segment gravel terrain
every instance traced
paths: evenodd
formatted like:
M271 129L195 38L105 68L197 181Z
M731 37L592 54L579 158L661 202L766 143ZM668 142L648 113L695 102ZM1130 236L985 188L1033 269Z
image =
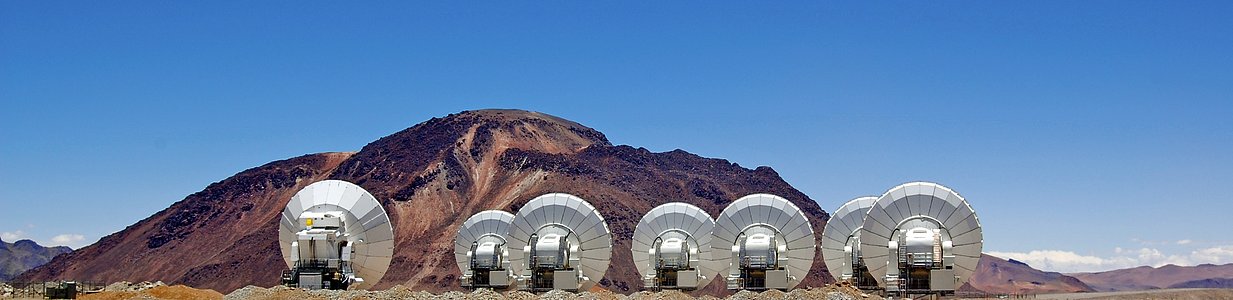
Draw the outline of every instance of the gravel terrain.
M437 294L420 291L413 291L400 285L384 291L365 291L351 290L347 291L305 290L279 286L268 288L248 286L226 295L224 299L264 299L275 300L308 299L440 299L475 300L488 300L503 299L526 300L537 299L548 300L583 299L606 300L640 300L663 299L667 300L720 299L709 296L693 297L679 291L639 292L629 295L618 294L605 290L574 293L556 290L537 295L521 291L499 292L488 289L481 289L465 293L456 291ZM876 298L848 286L831 285L823 288L797 289L787 292L774 290L763 292L742 291L725 298L732 300L818 299L839 300L872 299Z
M701 296L696 298L678 291L638 292L628 295L619 294L604 290L575 293L556 290L540 294L517 291L500 292L488 289L481 289L468 292L453 291L437 294L424 291L417 291L401 285L385 290L376 291L356 290L308 290L278 286L267 288L250 285L236 290L226 295L207 289L197 289L182 285L167 285L161 282L118 282L106 286L101 291L81 295L80 299L93 300L162 299L250 299L266 300L317 299L363 299L367 300L404 299L487 300L503 299L524 300L540 299L549 300L579 299L598 300L689 300L696 299L717 300L721 299L710 296ZM825 287L793 290L788 292L774 290L762 292L741 291L726 298L733 300L821 299L836 300L876 299L846 285L830 285ZM0 293L13 290L6 285L0 284ZM14 296L10 293L1 298L10 299Z
M481 289L468 292L453 291L437 294L424 291L416 291L401 285L385 290L376 291L354 290L337 291L329 290L306 290L281 286L266 288L249 285L225 295L209 289L197 289L182 285L167 285L162 282L118 282L106 286L100 291L81 295L79 299L92 300L166 299L262 299L277 300L308 299L363 299L367 300L406 299L487 300L503 299L524 300L542 299L547 300L577 299L600 300L689 300L695 299L716 300L721 299L711 296L694 297L678 291L662 291L658 292L642 291L627 295L619 294L604 290L574 293L557 290L539 294L517 291L500 292L488 289ZM1164 289L1160 290L1116 292L1045 294L1035 295L1034 299L1068 300L1075 299L1177 299L1181 300L1198 299L1233 299L1233 289ZM835 300L879 299L873 295L865 294L849 285L833 284L824 287L792 290L787 292L774 290L762 292L741 291L722 299L736 300L822 299ZM0 299L36 299L18 294L18 290L4 283L0 283Z
M132 283L124 281L114 283L110 284L103 288L103 292L139 292L161 286L166 286L166 284L161 281L151 282L145 281L147 282Z
M1233 299L1233 289L1214 289L1197 288L1193 289L1168 289L1137 291L1108 292L1092 293L1077 293L1036 295L1036 299L1061 300L1086 299L1130 299L1128 300L1147 299L1195 300L1202 299Z
M81 295L78 299L89 300L116 300L139 299L169 299L173 300L218 299L223 298L222 294L212 290L197 289L181 285L165 286L167 285L158 285L148 288L141 289L137 291L106 291Z

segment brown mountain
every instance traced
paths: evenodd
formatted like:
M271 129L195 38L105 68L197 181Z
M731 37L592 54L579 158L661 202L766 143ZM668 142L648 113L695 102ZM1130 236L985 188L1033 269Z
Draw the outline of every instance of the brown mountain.
M631 232L641 216L655 206L672 201L685 201L716 215L730 202L749 193L766 192L786 197L807 213L817 236L829 216L814 201L785 182L775 171L768 167L748 169L722 159L705 158L680 150L656 154L641 148L611 145L602 133L580 124L541 113L513 110L479 110L435 118L368 144L356 153L313 154L274 162L238 173L189 196L158 213L90 245L21 275L22 280L68 279L110 281L160 280L227 292L249 284L275 286L284 267L277 243L277 215L294 192L310 183L325 179L347 180L364 187L380 199L393 220L397 252L389 271L375 288L382 289L398 284L434 292L458 289L458 272L452 254L452 239L460 223L475 212L488 209L502 209L513 212L535 196L550 192L567 192L589 200L603 213L614 236L613 261L599 286L627 294L641 288L629 251ZM803 285L818 286L831 281L819 254ZM721 281L716 281L701 293L722 294Z
M1233 264L1216 265L1206 264L1195 266L1179 266L1170 264L1157 268L1146 266L1101 272L1068 274L1079 279L1100 291L1121 291L1155 289L1185 286L1190 287L1196 287L1204 285L1218 285L1222 282L1228 282L1228 278L1233 278Z
M65 246L45 247L31 240L22 239L10 244L0 239L0 282L7 282L22 272L46 263L56 256L65 253L72 252L70 248Z
M1047 272L1034 269L1025 263L1014 260L1006 260L993 256L982 254L975 273L967 284L961 289L970 291L974 289L983 292L1001 294L1035 294L1081 292L1090 292L1094 290L1079 279L1056 272Z

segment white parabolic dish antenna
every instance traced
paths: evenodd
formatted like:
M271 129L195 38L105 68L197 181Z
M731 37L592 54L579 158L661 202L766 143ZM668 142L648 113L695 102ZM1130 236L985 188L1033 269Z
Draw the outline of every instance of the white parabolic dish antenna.
M477 242L482 238L489 238L503 240L509 231L510 225L514 218L513 214L504 211L496 210L487 210L475 214L466 220L461 226L455 239L455 251L456 263L460 271L464 273L469 270L467 252L471 251L473 243Z
M870 196L853 199L843 205L832 214L823 231L823 238L821 242L822 254L828 270L836 280L842 280L844 271L851 267L851 257L845 254L845 246L859 247L859 244L852 243L863 224L863 220L869 209L879 198Z
M784 198L770 194L753 194L738 199L725 208L717 218L712 243L714 259L721 261L721 266L731 269L731 248L737 244L739 236L749 228L768 226L777 231L776 239L783 238L781 242L786 243L786 268L791 276L787 283L787 288L795 287L803 280L812 266L816 248L814 233L806 215L796 206Z
M954 255L954 272L958 280L955 286L960 286L968 281L976 268L982 252L982 230L976 215L966 200L950 189L938 184L926 182L912 182L895 187L882 195L870 209L863 222L861 237L861 250L871 275L878 281L879 285L886 286L885 277L888 271L889 253L889 242L902 230L916 226L939 226L940 238L944 242L949 240L952 245L950 253Z
M389 218L382 206L371 194L357 185L342 180L325 180L311 184L296 193L288 203L281 215L279 240L282 255L289 268L294 267L291 251L291 244L297 240L296 233L306 226L299 221L301 215L306 212L344 212L345 218L343 231L354 250L351 265L356 275L364 280L351 286L365 290L377 283L387 271L392 259L394 244L393 233Z
M699 264L696 268L703 278L697 282L696 288L706 287L717 275L721 269L720 262L713 260L711 242L713 234L714 222L710 215L701 209L689 203L673 202L661 205L648 212L640 221L635 229L631 246L633 260L640 275L646 276L653 271L652 257L648 252L658 239L671 238L679 238L685 241L691 249L697 249Z
M538 233L559 234L570 240L570 244L579 246L581 254L579 261L580 266L576 266L588 280L581 282L579 290L585 291L595 285L604 275L608 268L611 256L611 233L604 219L593 206L577 196L563 193L550 193L532 199L519 210L514 219L508 236L507 247L510 253L511 269L517 274L522 275L529 266L524 249L528 244L532 235Z

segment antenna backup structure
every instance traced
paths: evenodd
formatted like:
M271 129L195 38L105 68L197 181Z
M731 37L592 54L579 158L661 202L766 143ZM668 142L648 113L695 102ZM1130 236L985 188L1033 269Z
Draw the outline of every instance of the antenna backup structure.
M769 194L752 194L732 202L717 218L712 247L717 259L726 260L727 271L726 276L727 288L754 290L777 289L785 290L796 286L804 279L812 265L816 247L814 233L806 215L796 206L784 198Z
M462 274L460 278L462 287L471 288L487 288L502 289L508 287L512 280L513 274L511 270L506 237L514 215L504 211L496 210L488 210L477 213L464 221L455 238L455 254L456 262Z
M957 286L966 283L975 270L982 251L982 230L977 216L967 201L952 190L938 184L926 182L912 182L895 187L884 194L875 202L863 219L860 236L860 250L871 275L891 295L927 294L952 294Z
M297 192L290 200L280 217L280 229L279 238L282 255L289 268L282 276L282 284L309 289L345 289L349 287L368 288L380 280L389 268L394 248L393 233L389 218L382 206L372 195L362 188L349 182L337 180L326 180L311 184Z
M563 193L551 193L534 198L524 205L514 217L507 240L511 263L510 267L514 272L521 289L536 292L556 289L570 291L588 290L606 273L611 255L611 234L604 219L593 206L577 196Z
M878 283L870 274L862 256L860 244L860 235L864 217L876 201L878 197L860 197L847 202L834 212L824 228L821 244L822 253L826 265L833 278L852 282L856 287L867 290L878 289Z
M673 202L658 206L643 216L635 229L631 245L632 258L646 288L655 290L664 289L675 289L690 290L703 287L710 283L721 268L712 258L712 233L715 223L708 213L693 205L679 202Z

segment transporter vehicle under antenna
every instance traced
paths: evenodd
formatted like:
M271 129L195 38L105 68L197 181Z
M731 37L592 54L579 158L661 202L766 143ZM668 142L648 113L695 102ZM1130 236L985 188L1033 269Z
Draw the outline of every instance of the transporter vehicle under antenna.
M550 193L532 199L521 208L514 217L507 240L511 263L510 267L514 272L520 289L536 292L556 289L568 291L587 290L596 284L607 270L611 256L611 234L604 219L593 206L577 196L563 193Z
M861 253L860 242L860 230L863 225L863 219L878 197L860 197L847 202L834 212L824 228L821 244L822 254L829 271L835 279L850 281L855 286L861 289L870 290L879 289L878 283L869 272Z
M289 269L283 272L282 283L289 286L311 289L345 289L352 287L364 289L370 287L380 280L389 268L394 248L393 233L389 218L382 206L372 195L362 188L349 182L338 180L326 180L310 184L296 193L290 200L280 216L280 249Z
M711 242L714 222L710 215L694 205L678 202L662 204L643 216L635 229L631 244L631 253L637 270L642 276L645 288L653 290L670 289L692 290L706 286L714 279L720 268L719 264L713 260Z
M509 253L506 238L514 215L504 211L496 210L488 210L477 213L466 220L461 226L455 239L455 254L456 262L463 275L460 277L461 285L466 288L484 288L503 289L509 286L514 277L510 267Z
M976 269L982 250L982 231L977 216L967 201L952 190L938 184L926 182L911 182L893 188L881 196L872 206L864 219L860 235L861 251L870 273L890 295L935 294L952 294L956 288L967 282Z
M732 203L717 217L712 246L716 259L725 261L727 288L753 290L779 289L784 290L795 287L802 281L812 266L816 248L814 233L806 215L796 206L784 198L769 194L754 194L740 198Z

